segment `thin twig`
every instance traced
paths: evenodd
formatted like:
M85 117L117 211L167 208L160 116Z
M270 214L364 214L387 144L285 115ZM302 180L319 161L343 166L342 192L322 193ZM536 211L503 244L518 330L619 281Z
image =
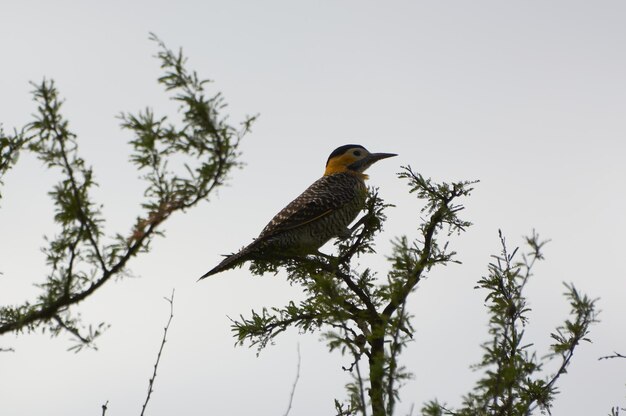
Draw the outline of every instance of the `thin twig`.
M68 298L71 294L72 282L74 276L73 267L78 254L77 252L77 248L82 238L82 234L85 228L85 223L81 223L79 231L75 240L69 245L70 256L67 268L67 276L64 287L64 292L63 296Z
M617 358L626 358L626 355L621 354L617 352L614 352L613 355L610 355L599 357L598 360L612 359Z
M66 131L63 126L52 125L52 130L55 134L54 138L58 141L61 151L64 168L69 179L73 195L77 203L76 203L78 218L82 227L83 223L87 225L87 236L94 251L95 256L99 263L101 268L104 272L108 271L105 259L100 250L98 243L98 234L93 232L92 227L96 227L95 223L85 211L85 206L89 201L84 200L75 177L73 167L68 158L68 152L65 147L65 138L69 137L70 133ZM54 113L54 109L50 107L49 103L46 103L46 109L50 114Z
M367 416L366 410L365 391L364 384L360 369L359 363L358 359L355 365L357 377L356 376L359 388L360 409L363 415L363 416Z
M81 335L77 328L67 324L59 315L54 315L52 318L59 326L74 335L79 341L88 346L91 344L90 339L86 338ZM95 349L98 349L94 346L91 346Z
M170 305L170 315L166 325L164 328L164 331L160 347L159 349L152 376L149 380L149 386L147 395L144 403L142 409L140 416L144 416L145 411L152 394L154 382L157 374L157 370L160 360L163 349L166 342L167 333L171 322L173 318L173 310L174 292L173 288L172 293L170 298L164 298Z
M441 226L445 214L449 209L446 202L440 206L431 216L425 229L423 235L424 239L422 253L410 276L401 288L398 295L392 297L387 305L382 311L381 316L385 319L389 319L406 299L417 283L421 280L422 274L429 265L434 244L433 240L437 231L437 228Z
M109 401L108 400L101 406L102 410L102 416L105 416L106 412L108 409L108 403Z
M297 384L299 380L300 375L301 359L300 349L300 345L298 342L297 347L297 355L298 359L297 364L297 370L295 379L293 383L288 405L288 407L284 415L284 416L288 416L289 413L292 407L292 404Z

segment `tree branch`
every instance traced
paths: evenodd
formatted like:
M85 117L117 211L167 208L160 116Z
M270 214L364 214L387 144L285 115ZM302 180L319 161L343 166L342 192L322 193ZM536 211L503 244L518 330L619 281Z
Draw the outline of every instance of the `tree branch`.
M295 379L292 385L292 387L286 412L285 411L284 416L288 416L292 407L292 404L296 388L300 376L301 358L300 349L300 345L298 342L297 347L297 370Z
M149 381L148 392L145 400L142 406L140 416L143 416L153 391L154 382L156 378L157 374L158 365L159 365L164 346L166 342L167 335L173 316L174 290L173 290L170 298L165 297L164 299L169 303L170 309L170 313L169 318L165 327L164 328L163 336L154 366L153 373Z
M147 212L144 219L140 217L127 238L118 233L112 243L101 246L100 211L90 200L88 189L94 185L92 171L78 155L76 137L68 128L68 123L60 114L62 104L53 81L45 81L35 86L34 97L38 105L38 113L25 129L34 135L26 136L23 132L7 138L0 129L0 155L8 157L0 162L0 178L15 162L20 149L26 147L46 163L48 168L60 168L64 176L51 193L55 203L55 221L61 225L61 231L46 250L47 259L53 270L46 282L40 285L45 290L34 303L25 302L21 305L0 307L0 335L8 332L31 331L41 325L55 323L62 329L76 328L66 317L70 308L92 295L115 275L123 275L131 258L141 252L147 252L154 237L161 234L158 227L174 213L191 208L203 200L223 184L232 168L239 166L237 149L240 141L250 128L256 117L247 117L239 131L231 126L221 114L224 103L219 93L210 98L205 97L203 87L207 80L200 80L195 73L186 70L182 53L176 56L157 38L151 35L161 49L158 55L166 74L158 80L169 90L177 91L173 98L181 103L183 114L183 125L180 129L164 125L166 118L155 121L150 110L135 116L128 114L122 114L122 127L134 131L132 161L141 170L147 168L152 170L143 178L148 181L143 206ZM179 176L166 170L168 159L186 157L190 160L184 164L189 176ZM90 273L81 272L78 266L90 267ZM92 340L70 331L84 342ZM68 266L65 270L56 267L62 261ZM53 334L59 333L51 326Z

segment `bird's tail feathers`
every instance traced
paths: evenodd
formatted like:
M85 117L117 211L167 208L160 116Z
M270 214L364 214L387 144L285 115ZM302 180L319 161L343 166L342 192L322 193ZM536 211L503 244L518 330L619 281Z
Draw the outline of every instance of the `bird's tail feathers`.
M242 258L246 254L243 250L239 252L228 256L223 260L219 264L199 278L198 280L200 280L228 269L235 267L243 262Z
M198 279L199 280L203 279L210 276L240 265L254 256L254 252L260 242L259 240L255 240L253 243L247 246L238 252L233 254L229 255L216 266L210 270Z

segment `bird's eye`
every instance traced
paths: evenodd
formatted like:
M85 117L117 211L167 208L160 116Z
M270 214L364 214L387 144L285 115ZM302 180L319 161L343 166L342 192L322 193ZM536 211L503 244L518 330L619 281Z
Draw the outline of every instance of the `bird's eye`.
M357 150L356 149L353 153L353 155L358 157L361 156L361 152Z

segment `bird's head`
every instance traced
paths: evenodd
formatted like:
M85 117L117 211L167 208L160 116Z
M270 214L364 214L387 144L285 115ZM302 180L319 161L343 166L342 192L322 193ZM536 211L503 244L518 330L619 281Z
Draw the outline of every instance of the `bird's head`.
M361 145L349 144L336 148L330 155L326 163L325 176L343 172L355 173L364 179L368 177L362 173L376 161L398 155L389 153L371 153Z

